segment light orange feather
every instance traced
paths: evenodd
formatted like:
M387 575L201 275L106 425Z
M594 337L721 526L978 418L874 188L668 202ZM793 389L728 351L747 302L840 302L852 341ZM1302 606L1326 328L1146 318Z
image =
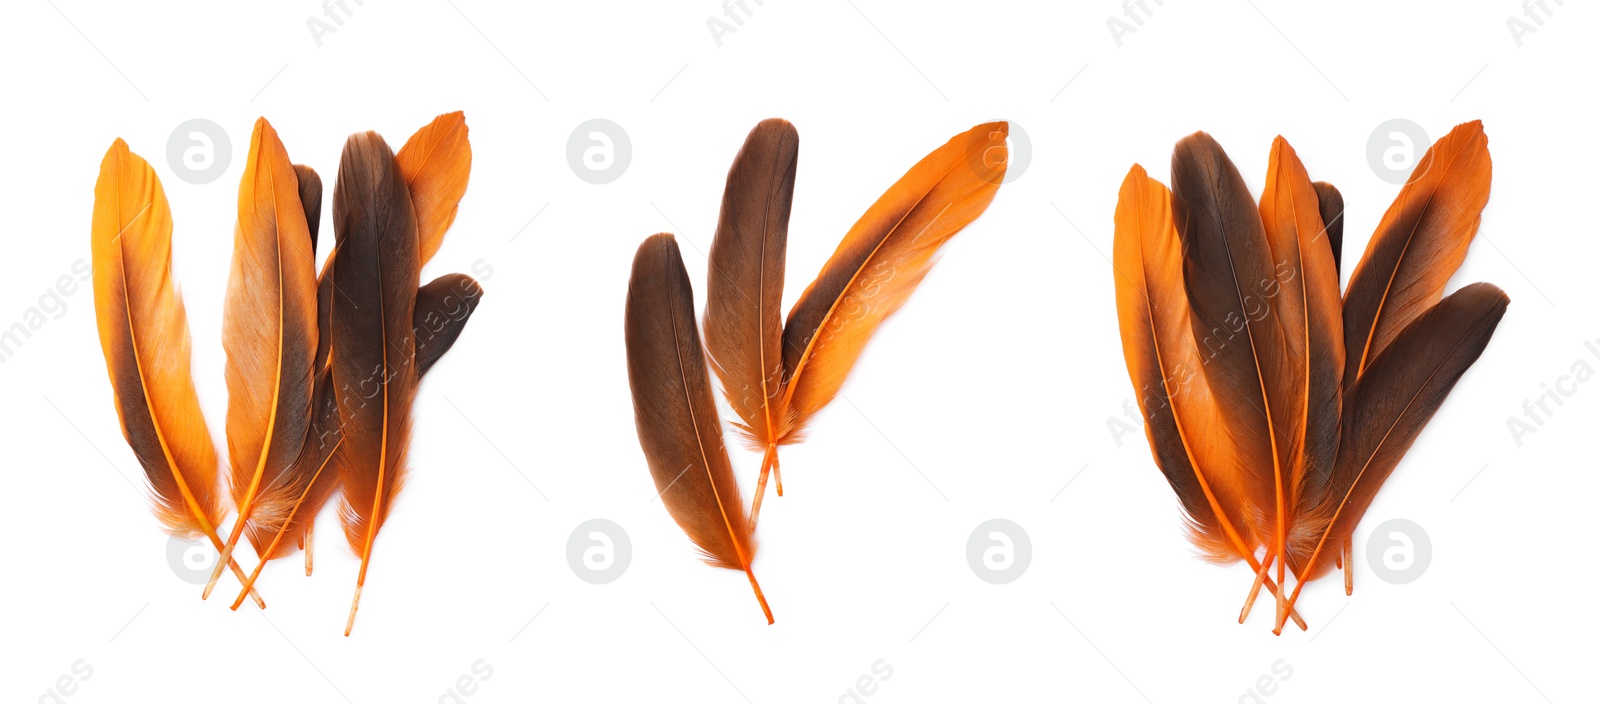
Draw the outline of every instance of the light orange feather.
M215 529L222 515L217 479L217 455L199 406L190 370L190 340L183 301L173 287L171 272L171 212L155 170L118 138L104 156L96 185L91 237L93 287L98 331L123 433L144 470L153 492L153 509L167 532L179 537L205 536L220 553L224 547ZM224 561L243 582L245 577L235 562Z
M418 232L420 262L425 265L441 246L446 232L456 216L459 203L466 190L471 164L471 151L464 114L458 111L439 116L412 135L394 157L407 185L415 212Z

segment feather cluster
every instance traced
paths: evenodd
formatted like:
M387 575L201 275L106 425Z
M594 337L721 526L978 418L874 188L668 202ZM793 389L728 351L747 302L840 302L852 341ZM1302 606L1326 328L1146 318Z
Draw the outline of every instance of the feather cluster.
M1266 185L1258 202L1220 146L1203 131L1184 138L1173 149L1170 191L1135 164L1122 184L1115 219L1114 272L1122 345L1155 460L1179 499L1193 543L1212 561L1246 561L1256 576L1239 619L1242 624L1263 585L1276 597L1275 634L1291 619L1306 628L1294 607L1303 585L1342 563L1349 592L1352 534L1379 489L1459 378L1484 350L1510 299L1490 283L1474 283L1444 297L1445 284L1463 261L1489 194L1491 163L1481 122L1460 125L1429 149L1378 225L1341 298L1339 287L1343 200L1333 185L1312 182L1293 148L1280 136L1271 147Z
M117 139L101 164L91 237L96 308L102 345L125 437L149 478L158 519L175 536L204 536L219 550L219 560L202 596L209 597L225 566L243 583L233 609L251 594L264 564L304 546L306 575L310 575L314 518L336 492L344 496L340 513L346 540L362 560L346 634L353 622L375 539L405 474L411 405L419 379L454 343L483 294L475 280L451 273L418 288L420 266L437 251L465 191L471 159L464 118L460 112L442 115L414 135L396 155L375 132L352 135L345 147L333 196L335 245L318 275L315 256L324 189L314 169L292 164L276 132L264 118L256 121L239 190L233 257L224 306L223 340L228 393L226 487L218 485L216 456L189 370L190 342L183 305L171 282L171 213L154 170ZM244 535L260 559L249 577L239 568L233 551ZM225 541L220 533L225 492L238 514Z
M920 161L882 195L855 224L783 321L781 314L787 235L798 156L798 134L789 122L771 118L754 127L728 172L718 225L709 256L704 345L694 316L692 289L673 235L660 233L646 240L635 255L625 318L629 373L639 440L664 505L713 566L745 571L770 624L773 618L751 568L755 547L753 535L769 474L777 478L777 494L783 495L776 448L799 441L809 420L834 398L877 326L904 303L930 269L936 250L985 210L1005 176L1007 123L985 123L954 137ZM738 418L733 425L751 448L764 454L752 505L747 516L727 453L706 364L720 380L722 393Z

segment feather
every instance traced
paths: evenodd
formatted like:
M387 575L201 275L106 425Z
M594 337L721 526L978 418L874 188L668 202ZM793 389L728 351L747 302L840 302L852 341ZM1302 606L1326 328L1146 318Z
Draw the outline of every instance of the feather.
M1221 423L1220 410L1201 369L1203 364L1191 330L1190 309L1183 285L1181 248L1172 217L1172 198L1168 190L1135 164L1121 186L1115 220L1114 259L1118 313L1125 360L1138 397L1154 459L1178 497L1185 514L1189 537L1206 558L1219 563L1244 559L1276 596L1278 584L1264 575L1254 553L1256 543L1237 454L1225 434L1211 431Z
M105 154L96 184L91 236L93 286L98 331L123 435L145 472L151 488L153 510L166 531L177 537L205 536L220 553L224 546L215 529L222 516L215 450L201 411L190 370L190 340L183 301L174 288L171 275L171 212L157 175L147 162L129 151L124 141L118 138ZM233 561L223 561L243 583L244 574Z
M315 170L308 166L297 164L293 166L296 175L299 199L302 204L310 241L310 249L314 253L317 247L323 189L320 177Z
M233 261L225 303L223 332L229 400L227 424L230 462L230 489L239 515L222 554L227 558L257 511L265 525L280 526L298 497L288 474L303 446L311 418L314 356L317 345L315 261L297 174L274 130L265 119L257 119L239 192ZM222 571L219 561L202 595L208 597Z
M331 319L335 337L330 357L342 433L341 457L343 499L341 517L347 542L362 559L346 631L347 637L353 624L375 540L403 478L410 425L410 409L417 381L412 326L419 270L417 225L407 188L389 148L375 132L353 134L345 144L333 198L333 220L338 251L333 264L340 294L333 299Z
M1332 184L1325 182L1316 182L1312 184L1316 191L1320 213L1327 241L1331 248L1336 276L1340 272L1342 253L1342 238L1344 207L1342 195Z
M293 549L281 540L285 535L310 534L316 515L337 488L341 465L337 461L342 436L339 425L338 407L333 390L330 371L324 367L318 374L314 392L317 404L310 430L300 455L290 473L298 497L284 522L275 527L267 526L272 532L269 546L262 551L263 559L249 576L248 583L253 584L267 561L291 554ZM482 290L472 278L460 274L444 275L419 290L414 317L419 380L455 342L482 296ZM307 576L311 573L309 540L307 546ZM231 608L237 609L245 595L242 591ZM251 533L252 541L266 535L265 529L261 536Z
M694 314L692 290L674 238L666 233L649 237L637 250L629 283L625 327L629 379L639 440L660 497L668 512L702 552L708 565L744 571L770 624L774 620L751 567L756 545L747 527L738 487L727 454Z
M787 231L794 189L799 137L793 125L782 119L769 119L758 124L750 133L729 170L717 230L710 250L705 320L705 344L727 400L740 420L735 426L752 446L765 452L752 514L759 514L759 501L776 454L777 406L782 388L783 319L781 310L784 278Z
M1412 175L1381 220L1351 276L1343 308L1346 360L1344 383L1347 390L1408 323L1439 301L1448 280L1464 259L1488 199L1492 168L1481 121L1460 124L1436 143L1420 158Z
M1295 407L1303 403L1307 383L1303 362L1295 359L1306 316L1303 298L1283 294L1284 285L1301 278L1297 258L1289 255L1298 239L1292 232L1269 239L1254 201L1233 163L1210 136L1199 131L1177 143L1172 158L1173 199L1185 256L1184 279L1192 311L1191 321L1203 361L1202 367L1221 410L1222 426L1236 446L1256 520L1255 533L1267 548L1262 569L1284 552L1291 515L1291 490L1298 461L1296 439L1304 436L1304 417Z
M1326 499L1320 512L1325 527L1290 598L1291 605L1303 585L1329 566L1316 560L1324 547L1346 544L1378 491L1461 376L1481 356L1510 301L1505 293L1491 284L1478 283L1462 288L1411 321L1375 358L1350 391L1343 412L1341 447Z
M1344 354L1339 279L1331 248L1323 239L1325 232L1318 193L1294 149L1280 136L1273 141L1267 179L1259 207L1261 220L1280 276L1272 296L1275 314L1280 315L1290 362L1297 380L1282 430L1290 450L1284 539L1279 566L1281 580L1285 566L1293 567L1296 556L1303 556L1316 538L1301 529L1296 517L1304 501L1317 494L1331 469L1338 446Z
M439 116L411 136L396 155L399 169L407 185L415 212L419 241L419 263L426 264L438 250L446 232L456 216L459 202L466 190L471 163L471 151L464 114L458 111Z
M784 390L776 410L778 446L798 442L808 421L835 397L856 360L881 322L903 305L930 269L937 249L982 213L996 194L1006 172L1008 123L996 122L979 125L955 137L923 158L884 193L852 227L818 275L789 312L783 335Z
M1173 488L1189 520L1190 538L1209 560L1223 562L1253 558L1255 540L1246 509L1238 459L1224 434L1207 431L1219 424L1217 403L1201 370L1202 363L1189 324L1190 308L1183 289L1181 250L1172 218L1171 194L1136 164L1122 183L1115 220L1114 257L1118 314L1125 360L1138 397L1154 459Z
M437 278L418 291L413 320L414 334L416 338L416 360L419 378L426 374L431 368L453 345L463 330L468 319L472 315L483 296L483 290L475 280L465 274L448 274Z

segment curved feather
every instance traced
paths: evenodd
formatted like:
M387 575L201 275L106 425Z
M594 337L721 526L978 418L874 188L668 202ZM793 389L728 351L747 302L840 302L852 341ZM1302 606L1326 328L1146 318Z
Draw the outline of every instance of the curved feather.
M171 281L171 211L154 170L118 138L104 156L95 188L95 203L91 237L95 302L99 335L125 438L135 453L152 487L156 516L171 535L187 538L205 533L221 548L214 529L221 516L220 495L216 490L217 457L200 409L190 370L190 339L183 302Z
M233 259L224 307L223 345L227 354L226 377L229 393L227 428L230 464L230 490L239 515L223 552L228 556L247 525L259 513L264 525L281 526L298 496L289 473L304 443L312 411L313 363L317 345L315 260L305 211L300 198L300 179L274 129L264 118L256 121L239 193ZM222 570L219 564L206 591L207 595Z
M144 471L152 492L152 508L167 533L187 539L202 534L220 553L225 546L215 530L222 513L217 477L218 461L198 400L190 370L191 344L183 301L173 287L171 272L171 212L159 180L147 161L130 152L124 140L116 139L103 158L96 183L91 232L92 271L97 327L123 435ZM245 577L235 562L224 561L242 583Z
M674 238L667 233L649 237L637 250L630 278L625 320L629 380L639 440L662 502L680 527L700 549L709 565L746 572L769 623L774 621L751 568L756 545L746 524L739 488L728 459L693 310L693 293Z
M781 391L783 330L782 303L787 233L794 188L799 137L793 125L783 119L768 119L758 124L748 135L728 172L716 234L710 250L705 313L705 344L727 400L741 421L735 425L756 448L775 442L778 422L774 415Z
M399 169L408 187L415 212L419 242L419 263L426 264L438 250L446 232L456 216L459 203L466 190L471 164L471 150L463 112L457 111L440 115L411 136L395 156Z
M1178 497L1187 518L1190 540L1211 560L1224 563L1246 558L1255 568L1253 526L1247 506L1236 453L1224 433L1214 432L1221 422L1217 403L1201 370L1202 361L1191 332L1189 304L1183 286L1183 260L1168 190L1135 164L1121 186L1116 213L1113 259L1121 340L1130 379L1134 385L1154 459Z
M452 347L483 297L483 290L475 280L464 274L455 273L441 276L418 289L413 318L413 327L415 339L417 372L419 379Z
M412 330L419 264L417 226L408 191L389 148L375 132L353 134L345 144L333 198L333 219L339 251L333 262L339 295L333 297L332 324L336 337L330 356L343 438L341 518L348 543L362 560L346 635L353 623L374 542L403 479L410 426L410 411L417 378Z
M1184 279L1192 310L1192 327L1202 356L1204 372L1221 410L1223 427L1238 450L1256 519L1256 533L1275 555L1282 555L1289 520L1291 474L1297 463L1293 439L1304 431L1303 418L1295 410L1295 399L1303 397L1306 381L1302 365L1294 357L1295 328L1305 325L1303 300L1283 293L1283 283L1299 278L1296 261L1273 250L1254 201L1233 163L1211 136L1200 131L1178 142L1172 157L1174 207L1185 206L1176 216L1185 254Z
M1376 494L1459 379L1483 352L1510 302L1506 293L1489 283L1475 283L1452 294L1409 323L1373 361L1349 393L1343 412L1341 447L1326 500L1319 510L1323 531L1290 598L1291 605L1304 584L1330 569L1324 551L1347 543Z
M1351 276L1343 309L1346 358L1344 385L1348 389L1406 325L1440 300L1445 286L1464 259L1489 195L1492 166L1481 121L1460 124L1429 148L1381 220Z
M921 160L884 193L852 227L812 284L804 292L789 313L784 332L785 393L779 406L779 444L796 442L808 420L837 394L851 368L878 325L905 302L929 270L937 249L985 210L1003 181L1007 160L1007 122L985 123L953 138Z

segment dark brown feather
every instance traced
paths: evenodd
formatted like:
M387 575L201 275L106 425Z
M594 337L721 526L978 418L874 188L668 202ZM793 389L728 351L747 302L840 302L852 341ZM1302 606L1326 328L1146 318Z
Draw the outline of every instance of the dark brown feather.
M1279 555L1286 532L1291 467L1296 466L1290 439L1295 437L1293 399L1303 394L1305 379L1298 372L1289 344L1294 324L1303 323L1304 311L1290 296L1281 295L1280 264L1268 240L1256 205L1234 164L1210 136L1200 131L1178 142L1172 160L1173 199L1185 256L1184 279L1192 311L1192 324L1206 378L1216 396L1224 427L1236 446L1249 497L1257 515L1256 535Z
M315 170L308 166L296 164L293 168L296 174L300 200L303 208L309 232L312 252L316 252L322 204L323 188L320 177Z
M776 442L777 405L783 374L782 350L783 328L782 302L787 231L793 197L799 140L794 126L782 119L767 119L753 128L728 172L716 234L710 250L705 320L705 343L729 404L740 418L739 429L753 445L761 449Z
M413 325L416 342L417 373L420 378L452 347L482 298L483 290L473 278L458 273L440 276L418 290L413 319Z
M1328 571L1356 528L1376 494L1459 379L1483 352L1510 301L1504 292L1489 283L1474 283L1454 293L1408 324L1374 360L1347 395L1343 413L1340 453L1325 498L1314 519L1322 526L1321 537L1305 562L1297 567L1300 578L1288 601L1291 608L1305 583ZM1274 632L1282 629L1281 617Z
M417 378L412 329L419 265L417 227L405 181L399 174L392 152L379 135L369 132L350 136L343 153L333 199L333 219L338 251L333 263L338 284L332 307L332 326L335 331L330 358L344 442L341 446L344 500L340 509L347 542L362 559L351 616L352 625L374 540L387 516L388 508L403 479L410 426L410 409Z
M636 252L629 287L625 318L629 382L632 393L638 437L660 497L667 510L713 566L745 571L770 624L773 619L751 569L756 543L748 530L738 487L727 454L693 310L693 293L674 238L666 233L649 237Z
M1319 182L1312 183L1317 195L1320 214L1325 230L1325 236L1332 251L1334 265L1336 274L1341 271L1343 219L1344 213L1344 202L1341 193L1331 183Z

